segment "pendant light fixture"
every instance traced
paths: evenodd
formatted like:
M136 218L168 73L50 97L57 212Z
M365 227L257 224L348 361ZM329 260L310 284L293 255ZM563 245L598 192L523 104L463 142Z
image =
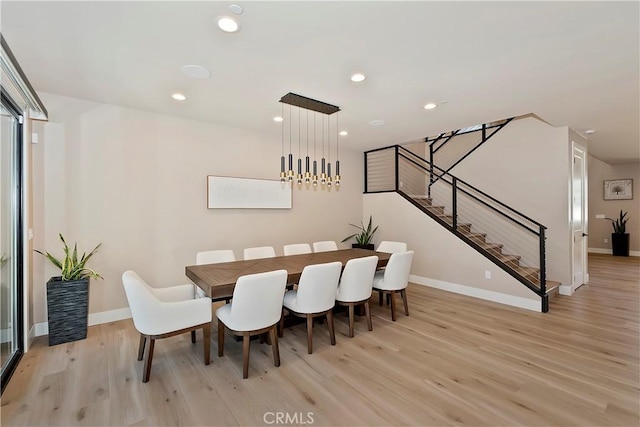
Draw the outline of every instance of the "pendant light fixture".
M330 188L333 182L337 187L341 181L338 154L338 124L337 113L335 118L336 144L336 150L335 181L332 176L331 157L331 115L340 111L339 107L299 95L292 93L288 93L279 100L283 105L282 111L284 116L284 104L289 104L289 142L288 169L285 173L285 158L284 154L285 128L283 122L282 131L282 149L280 178L283 182L287 180L292 181L295 177L297 184L312 184L315 188L319 181L321 185ZM298 107L298 144L297 175L294 170L292 149L293 121L292 107ZM306 136L305 140L307 147L304 172L302 166L302 110L306 110ZM311 160L309 154L309 111L313 111L313 157L312 170L310 170ZM320 136L322 156L320 160L320 175L318 175L317 146L318 132ZM316 126L317 118L317 113L322 113L319 133ZM325 139L326 140L327 150L325 154Z

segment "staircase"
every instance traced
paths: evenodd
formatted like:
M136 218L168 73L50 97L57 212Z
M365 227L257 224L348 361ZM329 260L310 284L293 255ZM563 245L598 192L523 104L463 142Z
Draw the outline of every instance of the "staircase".
M396 192L521 283L541 297L541 312L547 312L549 308L548 302L551 295L556 294L560 283L546 280L545 253L545 235L546 227L426 160L419 155L401 146L398 145L365 152L365 193L384 192Z

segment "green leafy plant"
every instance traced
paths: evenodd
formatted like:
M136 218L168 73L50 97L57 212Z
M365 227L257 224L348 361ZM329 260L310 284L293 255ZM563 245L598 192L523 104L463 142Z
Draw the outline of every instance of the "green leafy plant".
M70 281L83 279L88 277L101 278L103 277L92 269L87 267L86 264L89 260L97 251L101 245L101 243L96 246L89 254L83 252L82 256L78 257L77 243L74 244L72 252L70 248L67 244L62 234L59 234L59 238L63 244L64 258L60 259L48 252L35 251L44 256L53 264L61 270L62 281Z
M361 245L365 245L370 244L373 237L379 226L372 228L372 215L370 218L367 227L365 227L362 221L360 226L353 224L348 224L360 230L360 232L350 235L344 238L341 242L345 242L355 237L356 242Z
M626 218L628 212L624 212L624 214L622 210L620 212L619 218L615 219L615 220L611 218L604 218L611 221L613 226L614 234L625 234L626 232L626 224L629 218Z

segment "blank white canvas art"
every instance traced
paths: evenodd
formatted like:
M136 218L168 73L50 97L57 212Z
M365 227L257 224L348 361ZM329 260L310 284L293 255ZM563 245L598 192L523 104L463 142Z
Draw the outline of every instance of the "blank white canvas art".
M212 209L239 208L244 209L292 209L292 182L286 182L283 183L278 180L272 180L214 176L209 175L207 178L207 208Z

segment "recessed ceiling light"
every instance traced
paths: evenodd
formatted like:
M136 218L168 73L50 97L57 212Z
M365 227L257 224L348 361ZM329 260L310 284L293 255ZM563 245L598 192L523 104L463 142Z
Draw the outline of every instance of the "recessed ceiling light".
M284 120L283 117L279 116L277 116L272 119L276 122L282 122Z
M437 104L433 103L429 103L425 105L424 108L425 109L429 110L434 109L437 107Z
M347 136L348 134L349 133L345 130L341 131L339 133L340 136Z
M230 33L238 31L239 26L237 22L232 18L227 16L223 16L218 18L218 25L220 29L226 32L230 32Z
M585 133L591 135L589 134L594 134L596 131L592 129L588 129L590 130L586 130Z
M186 96L180 93L175 93L171 95L174 100L182 101L186 100Z
M198 79L206 79L211 76L211 72L207 69L201 66L197 65L186 65L182 67L183 73L187 76L191 78Z
M236 4L232 4L234 5L229 6L229 9L233 14L238 15L242 14L243 13L243 9L242 6Z
M364 74L360 73L356 73L351 76L351 81L356 82L361 82L365 80L366 78L366 76Z
M383 120L376 119L378 120L373 120L368 123L371 126L380 126L385 124L386 122Z

